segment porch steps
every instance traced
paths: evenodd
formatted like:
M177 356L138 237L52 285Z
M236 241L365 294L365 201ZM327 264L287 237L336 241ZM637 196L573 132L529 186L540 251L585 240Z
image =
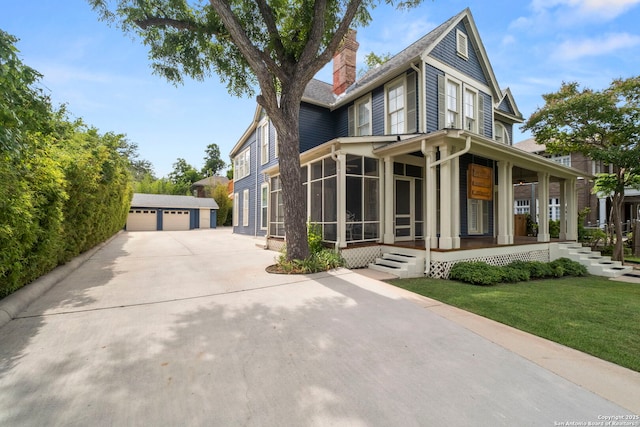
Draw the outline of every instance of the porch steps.
M423 277L425 268L425 258L421 251L400 248L398 247L383 247L382 252L382 257L376 258L375 262L369 264L369 268L396 276L399 278L406 278Z
M626 274L632 272L633 268L629 266L624 266L618 261L614 261L608 256L602 256L600 252L593 251L588 247L583 247L581 244L573 242L562 242L550 244L550 259L552 260L563 257L576 261L586 266L589 274L606 277L618 277Z

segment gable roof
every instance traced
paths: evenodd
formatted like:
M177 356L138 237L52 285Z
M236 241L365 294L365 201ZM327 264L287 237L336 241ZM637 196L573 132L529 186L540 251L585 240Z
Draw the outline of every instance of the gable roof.
M190 196L155 194L135 193L134 192L131 204L132 207L166 208L180 208L184 209L199 208L204 208L217 209L219 208L215 200L211 198L198 198Z

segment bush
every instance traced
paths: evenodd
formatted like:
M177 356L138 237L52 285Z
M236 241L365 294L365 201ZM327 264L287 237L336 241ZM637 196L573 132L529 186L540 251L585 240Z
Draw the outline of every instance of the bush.
M531 279L535 279L549 277L553 276L552 270L548 263L537 261L515 261L508 265L510 267L514 267L527 270Z
M560 230L560 221L558 220L549 220L549 233L551 238L559 238Z
M502 275L502 282L515 283L530 280L530 274L528 269L524 268L516 267L509 265L500 268Z
M567 258L560 258L555 260L550 263L551 267L557 275L557 277L566 276L573 276L578 277L587 275L587 271L586 267L579 263L571 260ZM561 269L562 273L563 274L559 274Z
M287 260L286 253L286 247L282 251L277 260L276 270L281 273L294 274L308 274L317 272L326 271L344 266L345 262L339 253L331 249L324 247L322 239L322 229L320 225L314 224L308 224L308 231L309 257L304 260Z
M450 279L457 280L476 285L483 285L481 286L493 285L502 281L503 279L503 275L499 269L484 262L476 261L472 262L460 262L454 265L451 270L449 275Z

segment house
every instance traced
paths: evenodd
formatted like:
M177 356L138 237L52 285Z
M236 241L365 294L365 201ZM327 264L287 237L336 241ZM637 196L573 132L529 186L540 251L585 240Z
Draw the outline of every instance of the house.
M129 231L164 231L187 230L202 228L215 228L218 206L213 198L198 198L191 196L134 193L125 228Z
M300 114L300 159L309 221L322 227L324 241L340 250L350 267L372 266L405 276L447 277L451 266L461 260L477 259L501 265L517 259L549 261L551 241L547 223L550 182L558 182L560 189L561 240L576 241L577 232L576 182L584 173L512 147L513 127L523 121L511 91L499 86L470 10L466 8L384 63L356 79L356 32L351 32L333 59L333 84L311 80L303 96ZM234 164L234 233L265 237L270 248L277 249L285 243L284 215L279 174L277 134L264 111L258 106L251 123L230 153ZM533 242L517 240L514 235L514 183L537 181L541 218L540 232Z
M229 180L227 177L214 175L215 176L210 176L195 182L191 186L191 190L195 197L201 198L208 197L212 197L214 188L219 185L223 185L228 186Z
M604 171L604 167L600 162L596 162L579 153L572 153L564 155L546 153L546 145L537 143L533 137L514 144L515 147L524 151L545 157L565 166L580 170L587 176L596 174ZM607 218L606 199L593 194L593 180L579 178L576 184L578 211L589 208L589 212L585 218L584 226L597 226L606 222ZM521 183L517 182L514 191L514 208L516 214L532 214L535 219L538 214L538 191L537 182ZM560 213L560 191L558 183L551 183L549 190L549 220L558 220Z

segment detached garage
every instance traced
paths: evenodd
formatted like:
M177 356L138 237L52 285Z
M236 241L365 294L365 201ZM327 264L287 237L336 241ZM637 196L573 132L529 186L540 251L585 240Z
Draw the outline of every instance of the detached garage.
M149 194L134 193L126 224L126 231L152 231L161 230L168 231L187 230L201 228L215 228L218 206L213 198L198 198L191 196L184 196Z

